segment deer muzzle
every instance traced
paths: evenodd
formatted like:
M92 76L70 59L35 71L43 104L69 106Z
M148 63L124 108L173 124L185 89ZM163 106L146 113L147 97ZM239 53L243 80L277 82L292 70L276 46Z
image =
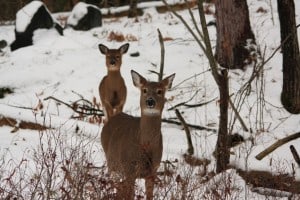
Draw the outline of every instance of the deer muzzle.
M154 108L156 104L155 100L151 97L147 99L146 100L146 106L149 108Z

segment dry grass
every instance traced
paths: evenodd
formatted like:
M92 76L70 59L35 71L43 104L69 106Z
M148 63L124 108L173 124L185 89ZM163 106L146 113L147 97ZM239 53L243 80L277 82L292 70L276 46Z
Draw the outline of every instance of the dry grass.
M110 41L122 42L127 41L131 42L134 41L138 41L137 37L131 34L124 35L123 33L111 31L108 36L107 40Z
M123 180L108 176L106 166L97 164L95 157L99 156L99 145L98 138L89 137L85 138L80 136L86 134L79 130L76 135L71 137L72 133L64 133L58 130L47 130L39 132L39 145L30 151L30 154L24 153L24 157L20 161L9 159L8 161L5 154L1 153L0 172L0 199L111 199L117 199L117 190L121 187L127 187L122 181ZM243 189L236 186L236 174L228 172L219 174L215 174L210 171L211 168L209 160L204 160L188 157L184 157L189 164L182 160L166 160L162 162L162 167L156 179L156 183L154 195L156 199L188 199L190 200L202 198L209 199L240 199ZM275 189L289 192L299 194L300 185L292 177L285 175L274 176L267 172L247 172L239 171L239 175L254 187L262 187ZM136 199L143 199L145 196L145 192L140 183L136 183Z

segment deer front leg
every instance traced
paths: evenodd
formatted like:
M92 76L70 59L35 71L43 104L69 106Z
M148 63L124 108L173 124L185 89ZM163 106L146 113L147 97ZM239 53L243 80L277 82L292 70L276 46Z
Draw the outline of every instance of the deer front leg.
M153 176L151 176L146 178L145 179L146 195L146 199L148 200L152 200L153 198L153 193L154 187L155 177Z
M121 101L114 109L114 115L122 112L123 111L124 103L125 105L125 100Z
M114 113L114 109L112 107L109 102L105 101L104 103L103 101L103 107L105 118L105 123L112 117Z
M128 178L126 179L118 185L117 190L117 194L116 199L129 200L134 200L135 194L134 185L135 187L135 179L130 179Z

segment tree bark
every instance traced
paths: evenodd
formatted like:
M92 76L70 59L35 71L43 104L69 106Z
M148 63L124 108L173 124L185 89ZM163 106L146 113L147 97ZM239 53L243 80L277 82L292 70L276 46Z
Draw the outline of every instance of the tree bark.
M244 48L250 41L253 45L255 42L255 38L250 26L249 13L247 4L246 0L217 0L216 3L216 20L217 36L216 55L216 59L221 66L230 69L242 69L248 64L252 61L249 48Z
M278 0L278 10L280 25L283 59L283 84L281 96L281 101L284 108L289 112L293 114L300 114L300 58L298 41L297 36L297 31L295 17L295 6L293 0Z

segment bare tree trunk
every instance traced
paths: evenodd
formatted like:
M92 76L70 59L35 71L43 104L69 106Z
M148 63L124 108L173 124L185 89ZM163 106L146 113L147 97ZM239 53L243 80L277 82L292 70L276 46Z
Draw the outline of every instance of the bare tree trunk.
M224 70L220 73L217 62L213 54L209 36L206 23L203 6L203 0L197 0L201 26L202 32L197 27L195 32L184 19L166 3L166 0L162 0L168 8L183 24L188 30L202 49L208 60L213 77L216 82L217 83L220 95L220 116L219 123L218 138L215 153L217 165L216 170L218 173L227 169L230 157L230 153L229 149L230 147L228 142L230 138L228 132L228 113L229 97L228 74L227 70ZM196 27L198 26L196 22L193 14L189 8L189 12L192 18L193 23Z
M228 74L227 70L222 70L220 74L217 69L217 64L215 59L214 59L211 46L204 13L203 8L203 0L198 0L198 7L200 18L202 29L204 41L206 48L206 53L212 70L212 74L218 86L220 97L220 114L219 125L218 136L215 153L217 166L216 167L216 172L218 173L223 171L227 169L229 163L230 157L230 148L228 143L229 139L228 128L228 115L229 95Z
M278 10L280 23L281 33L282 48L283 58L283 86L281 96L281 101L285 109L289 112L293 114L300 114L300 58L298 41L297 36L297 31L295 17L295 6L293 0L278 0Z
M14 20L16 18L16 14L19 9L20 9L28 3L31 1L29 0L21 0L23 1L17 0L8 0L10 1L4 0L0 0L0 9L1 7L0 16L0 22L10 20Z
M216 172L218 173L223 171L226 170L229 163L230 157L230 153L229 151L230 149L228 141L229 141L228 126L227 128L228 122L228 115L229 95L228 74L227 70L223 70L221 74L219 76L219 83L218 88L219 86L220 100L220 115L219 124L218 137L216 145L215 155L216 159Z
M138 16L138 12L137 7L138 0L129 0L129 5L130 7L128 15L129 18L133 18Z
M249 13L247 4L246 0L217 0L216 3L216 17L217 39L216 54L216 58L219 64L223 67L231 69L243 69L247 63L251 63L252 59L251 58L249 49L245 48L248 42L255 43L255 39L250 26Z

